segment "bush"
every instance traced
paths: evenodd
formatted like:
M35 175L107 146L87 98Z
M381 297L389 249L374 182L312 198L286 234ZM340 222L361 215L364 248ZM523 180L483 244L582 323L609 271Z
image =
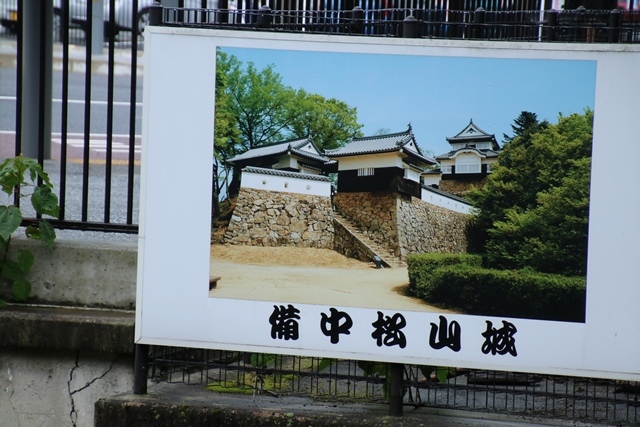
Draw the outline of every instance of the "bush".
M409 286L411 290L415 290L418 281L423 281L428 279L432 274L435 269L446 266L460 265L471 266L482 266L482 257L478 255L462 254L436 253L430 253L428 254L419 254L409 255L407 258L409 281Z
M585 322L586 282L585 277L569 277L560 275L540 273L530 270L504 270L486 269L475 266L463 265L451 265L433 269L428 276L420 275L416 277L416 295L430 303L459 310L467 314L547 320L579 322Z

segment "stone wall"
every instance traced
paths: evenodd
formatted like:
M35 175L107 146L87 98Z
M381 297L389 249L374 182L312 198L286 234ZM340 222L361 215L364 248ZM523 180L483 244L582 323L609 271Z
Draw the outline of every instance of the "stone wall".
M338 210L357 225L368 237L379 245L386 248L399 257L401 255L397 235L397 194L388 192L362 192L342 193L338 192L334 197L334 204Z
M470 215L460 213L436 206L415 198L398 198L398 227L399 245L402 259L406 259L406 255L420 253L466 253L467 245L465 231Z
M330 198L326 197L283 192L272 192L261 190L241 188L233 214L227 230L223 239L224 243L257 246L295 246L333 249L334 228L333 223L333 213Z
M466 181L452 180L440 180L438 188L443 191L453 194L460 197L466 197L466 196L472 188L481 188L484 186L486 179L482 177L482 179Z
M353 258L365 262L371 262L375 254L372 250L364 245L350 232L335 220L334 225L335 230L334 243L334 250L339 253L350 258Z
M338 210L352 221L371 239L379 245L388 249L403 261L408 254L438 252L461 253L466 251L466 241L465 230L469 215L459 213L428 203L416 198L411 198L392 193L361 193L337 193L333 200ZM343 240L336 240L337 244Z

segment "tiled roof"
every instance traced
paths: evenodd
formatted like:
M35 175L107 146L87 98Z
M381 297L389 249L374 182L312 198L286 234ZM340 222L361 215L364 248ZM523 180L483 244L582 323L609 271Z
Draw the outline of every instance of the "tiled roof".
M432 169L424 171L423 171L422 175L438 175L442 173L441 168L434 168L436 169Z
M412 133L409 130L404 132L366 137L354 138L346 146L333 150L328 150L324 153L331 158L370 154L382 153L400 151L424 163L434 163L434 160L422 155L418 148ZM418 151L415 151L406 147L412 140Z
M331 180L329 177L322 175L307 174L303 173L262 168L247 166L241 171L267 175L276 176L295 178L302 179L319 181L326 182L330 182Z
M289 150L299 156L308 158L322 162L329 162L330 158L299 149L310 143L313 144L314 149L318 150L310 137L305 137L285 141L251 149L243 153L228 160L229 163L235 163L241 161L263 157L275 156L287 153Z
M296 149L292 149L291 152L296 155L300 157L302 157L314 160L325 163L326 164L334 163L336 162L332 160L327 157L319 155L303 150Z
M449 159L455 156L459 151L468 150L472 150L478 153L480 156L488 158L494 158L499 156L499 152L494 150L486 149L479 149L472 147L465 147L457 150L453 150L443 154L436 156L436 160L440 160Z
M452 137L446 137L447 141L452 142L464 142L464 140L488 140L495 139L495 135L489 134L484 131L474 124L472 119L469 124L460 132L456 136Z
M327 150L326 154L331 157L347 156L352 155L376 153L394 151L401 149L404 145L412 140L412 135L408 132L373 136L357 138L353 138L352 141L345 146L334 150Z

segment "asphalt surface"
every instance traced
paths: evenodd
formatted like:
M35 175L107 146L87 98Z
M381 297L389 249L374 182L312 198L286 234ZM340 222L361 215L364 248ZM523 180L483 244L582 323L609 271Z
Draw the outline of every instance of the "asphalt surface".
M69 73L69 107L67 149L64 200L61 196L61 137L59 133L61 124L60 106L61 88L61 73L54 71L51 160L46 160L44 167L49 174L55 190L65 207L65 219L76 221L82 220L82 207L86 193L87 221L103 222L107 216L110 222L123 224L127 222L128 189L130 178L133 184L132 205L133 224L138 224L139 198L139 166L141 147L140 126L141 122L142 72L142 51L139 52L138 76L135 93L137 102L136 107L134 162L133 175L129 177L128 163L129 153L129 100L131 91L130 78L131 50L127 49L116 49L115 60L117 73L114 77L114 100L113 157L110 188L106 188L105 179L108 170L105 165L106 149L106 90L107 80L104 74L108 58L106 54L93 55L92 60L93 67L91 93L91 106L89 179L84 183L82 159L84 154L84 117L85 79L82 73ZM14 156L15 128L15 67L16 41L0 38L0 160ZM137 243L137 234L88 232L74 230L57 230L57 238ZM70 68L84 71L85 53L83 46L71 46L69 54ZM54 48L54 69L59 69L62 56L60 45L56 44ZM20 205L25 217L36 216L28 201L24 200ZM108 201L110 209L105 209L105 195L108 190L112 194ZM7 203L9 199L3 192L0 196L0 203Z

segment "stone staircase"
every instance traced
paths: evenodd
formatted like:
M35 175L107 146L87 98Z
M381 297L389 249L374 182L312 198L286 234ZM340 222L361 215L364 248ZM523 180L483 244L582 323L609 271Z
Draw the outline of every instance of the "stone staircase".
M388 268L393 268L406 267L406 263L394 255L390 250L379 245L368 237L356 224L338 211L334 211L334 220L344 227L359 243L361 245L368 249L367 251L373 254L380 257L382 261L382 265Z

